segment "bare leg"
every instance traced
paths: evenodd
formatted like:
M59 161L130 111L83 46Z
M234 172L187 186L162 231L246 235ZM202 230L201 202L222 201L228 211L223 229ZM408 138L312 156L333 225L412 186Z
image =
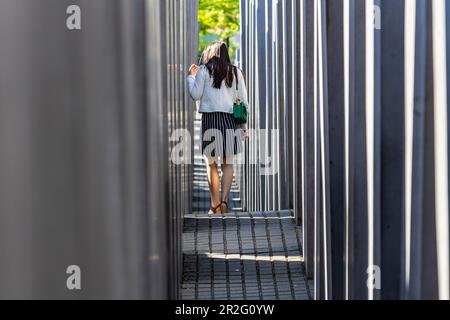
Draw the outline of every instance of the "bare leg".
M205 160L207 168L207 175L210 192L211 198L211 208L215 208L220 205L220 201L219 180L220 180L218 170L218 166L217 162L214 161L205 157Z
M230 159L226 159L222 164L222 199L221 197L222 202L229 202L228 201L228 199L232 184L234 173L234 168L232 163L234 162L228 160L230 160ZM228 211L228 207L223 203L222 203L221 207L222 213L227 213Z

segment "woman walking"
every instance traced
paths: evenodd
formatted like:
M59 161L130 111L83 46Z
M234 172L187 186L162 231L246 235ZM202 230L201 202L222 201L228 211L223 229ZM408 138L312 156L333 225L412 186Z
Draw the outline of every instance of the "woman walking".
M247 136L246 126L236 124L233 113L233 106L236 101L242 101L247 107L248 103L247 92L242 72L235 66L231 62L226 44L222 42L215 42L206 48L203 54L203 62L202 66L192 65L189 71L188 81L190 96L195 100L200 102L199 112L202 116L202 127L201 131L202 151L207 167L207 173L211 199L211 209L209 214L228 214L228 199L232 184L234 173L233 163L234 157L242 151L242 139ZM221 186L222 195L219 191L219 175L218 166L221 160L222 176Z

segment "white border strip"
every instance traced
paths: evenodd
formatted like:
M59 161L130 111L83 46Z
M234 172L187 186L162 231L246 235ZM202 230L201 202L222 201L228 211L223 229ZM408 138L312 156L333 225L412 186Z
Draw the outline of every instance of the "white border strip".
M450 300L449 253L449 216L448 193L448 173L447 108L447 63L446 40L446 5L445 0L432 0L433 27L433 55L434 63L433 67L434 81L434 99L435 133L435 201L437 256L438 263L439 297L442 300Z

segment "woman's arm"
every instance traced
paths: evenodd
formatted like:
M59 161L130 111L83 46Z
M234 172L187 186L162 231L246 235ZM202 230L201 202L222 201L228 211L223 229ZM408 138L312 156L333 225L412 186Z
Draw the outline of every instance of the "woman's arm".
M239 68L238 71L239 84L238 89L238 97L247 107L247 112L248 110L249 103L248 100L248 95L244 77L242 72ZM239 126L244 130L244 138L248 138L247 124L243 124Z
M205 81L206 77L205 69L202 65L196 74L190 74L187 79L188 81L189 89L189 93L192 99L196 101L200 100L202 97L205 85Z
M239 99L248 106L249 104L248 99L248 95L244 77L242 72L239 68L238 70L238 75L239 81L238 94Z

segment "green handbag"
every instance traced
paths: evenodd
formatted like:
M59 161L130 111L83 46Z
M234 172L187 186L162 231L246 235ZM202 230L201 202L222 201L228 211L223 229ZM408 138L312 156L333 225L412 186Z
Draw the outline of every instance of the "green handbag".
M233 105L233 113L236 124L246 124L248 120L248 112L247 107L245 103L241 102L239 98L236 98ZM236 97L239 91L239 90L237 78L237 73L236 75Z
M246 105L238 100L234 103L233 108L233 113L235 121L238 124L246 124L248 119L248 114Z

